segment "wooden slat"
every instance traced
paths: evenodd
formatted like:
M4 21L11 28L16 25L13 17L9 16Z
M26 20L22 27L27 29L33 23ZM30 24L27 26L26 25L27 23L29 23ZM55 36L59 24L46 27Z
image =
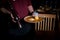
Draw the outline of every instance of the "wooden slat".
M35 23L35 29L37 32L37 23Z
M53 26L53 31L55 27L55 19L54 17Z
M50 20L50 32L52 29L52 17Z
M42 20L40 23L40 30L42 30Z
M40 22L38 22L38 32L40 29Z
M45 32L47 29L47 16L46 18L45 22L46 20L45 27Z
M45 20L43 18L43 32L44 30L44 24Z
M45 19L43 19L42 21L38 22L38 24L37 23L35 23L35 30L37 30L37 31L51 31L54 30L55 27L55 18L56 18L56 15L55 14L39 14L39 17L45 18ZM52 22L54 23L52 24ZM52 19L52 18L54 18ZM53 20L54 19L54 20ZM53 25L53 26L52 25Z
M48 18L48 32L49 30L49 19L51 18Z

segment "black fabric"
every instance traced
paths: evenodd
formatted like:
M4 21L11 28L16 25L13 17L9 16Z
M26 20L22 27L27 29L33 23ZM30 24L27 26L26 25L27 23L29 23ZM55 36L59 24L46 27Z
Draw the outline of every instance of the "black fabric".
M9 20L10 22L9 17L11 15L5 14L4 13L0 11L0 30L1 30L0 34L2 38L6 38L7 40L8 34L8 22Z
M14 38L19 39L28 38L26 37L32 38L35 34L34 28L34 24L25 22L24 19L21 19L20 22L22 26L22 28L19 27L17 23L11 23L9 24L9 28L8 33L9 31L9 37L11 38L13 38L16 39Z
M22 28L22 29L19 28L17 23L12 22L10 15L2 13L1 11L0 13L0 23L1 33L1 37L7 39L7 38L12 39L21 39L19 40L28 39L26 40L31 39L29 40L33 39L33 38L35 34L34 27L35 27L34 24L25 22L22 18L21 21L20 21L23 27ZM23 29L24 29L24 30L23 31ZM24 32L21 32L22 31Z

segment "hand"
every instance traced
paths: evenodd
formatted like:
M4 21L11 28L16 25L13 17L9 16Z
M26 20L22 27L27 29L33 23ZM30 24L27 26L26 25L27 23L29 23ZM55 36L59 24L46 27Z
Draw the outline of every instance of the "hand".
M15 24L17 22L12 18L12 20Z
M33 12L32 16L38 16L38 12Z
M17 22L14 20L14 16L11 14L12 21L15 23Z

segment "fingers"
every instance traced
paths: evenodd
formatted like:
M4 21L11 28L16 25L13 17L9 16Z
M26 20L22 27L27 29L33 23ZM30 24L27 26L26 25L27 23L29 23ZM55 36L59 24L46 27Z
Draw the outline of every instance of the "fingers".
M11 13L11 18L14 19L14 17Z
M13 19L11 20L15 23L17 22Z

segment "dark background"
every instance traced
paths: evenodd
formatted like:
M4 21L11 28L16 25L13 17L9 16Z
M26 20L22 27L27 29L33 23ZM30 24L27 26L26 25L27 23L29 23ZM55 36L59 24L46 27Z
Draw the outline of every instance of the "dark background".
M50 40L50 38L48 38L48 37L53 37L52 40L59 40L60 39L60 31L59 32L60 28L58 28L58 23L60 22L60 18L59 21L56 21L56 32L37 32L37 36L36 37L37 39L39 39L39 40L42 39L42 40L45 40L46 39L46 40ZM1 36L3 38L4 37L9 38L5 36L8 36L8 32L7 32L8 31L8 22L12 22L11 19L10 15L7 14L4 14L3 12L0 11L0 28L1 28ZM46 4L46 0L31 0L32 4L34 8L34 10L38 9L41 4L43 6ZM47 0L48 1L48 4L47 4L48 6L52 6L52 9L55 8L55 5L56 5L56 8L58 8L59 9L60 8L60 0ZM0 9L3 5L5 8L9 7L8 1L6 4L4 4L2 3L2 0L0 0ZM53 2L51 5L49 5L51 1ZM60 16L60 11L59 11L59 16ZM51 35L51 36L47 36L47 35ZM56 4L54 3L57 2ZM55 13L57 15L57 13ZM51 35L51 33L53 34ZM43 4L43 5L42 4ZM60 24L59 24L60 25ZM59 27L60 27L60 26ZM47 36L47 37L46 36ZM40 38L40 39L39 38Z

